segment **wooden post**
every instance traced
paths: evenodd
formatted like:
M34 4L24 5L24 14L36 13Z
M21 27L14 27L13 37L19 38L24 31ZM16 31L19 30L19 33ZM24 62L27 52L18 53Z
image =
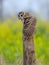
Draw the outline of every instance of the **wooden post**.
M24 47L23 45L24 48L24 52L23 50L24 54L24 64L22 65L35 65L35 54L34 43L32 39L28 40L25 40L24 43Z

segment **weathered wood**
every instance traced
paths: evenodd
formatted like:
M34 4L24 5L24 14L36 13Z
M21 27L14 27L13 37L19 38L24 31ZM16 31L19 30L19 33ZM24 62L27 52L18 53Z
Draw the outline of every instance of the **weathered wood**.
M32 39L28 40L30 41L26 40L25 39L24 44L23 48L24 46L24 52L23 50L24 54L24 65L35 65L35 54L34 43Z

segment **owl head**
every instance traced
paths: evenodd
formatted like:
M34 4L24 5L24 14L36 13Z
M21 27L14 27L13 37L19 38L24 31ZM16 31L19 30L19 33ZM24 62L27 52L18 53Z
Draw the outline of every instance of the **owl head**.
M18 18L22 20L24 16L24 12L19 12L18 14Z
M22 20L25 18L29 17L29 13L27 12L22 12L24 11L18 13L18 18Z

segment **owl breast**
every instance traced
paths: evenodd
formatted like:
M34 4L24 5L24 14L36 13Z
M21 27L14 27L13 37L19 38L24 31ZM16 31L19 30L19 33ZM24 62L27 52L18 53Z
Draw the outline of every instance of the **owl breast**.
M28 39L33 36L35 30L35 26L36 22L37 21L33 20L33 18L29 17L31 18L28 18L24 19L24 28L23 32L24 36Z

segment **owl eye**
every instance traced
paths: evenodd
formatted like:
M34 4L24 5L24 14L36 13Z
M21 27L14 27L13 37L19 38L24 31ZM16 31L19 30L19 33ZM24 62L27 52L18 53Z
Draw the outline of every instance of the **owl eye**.
M23 16L22 14L21 17Z

